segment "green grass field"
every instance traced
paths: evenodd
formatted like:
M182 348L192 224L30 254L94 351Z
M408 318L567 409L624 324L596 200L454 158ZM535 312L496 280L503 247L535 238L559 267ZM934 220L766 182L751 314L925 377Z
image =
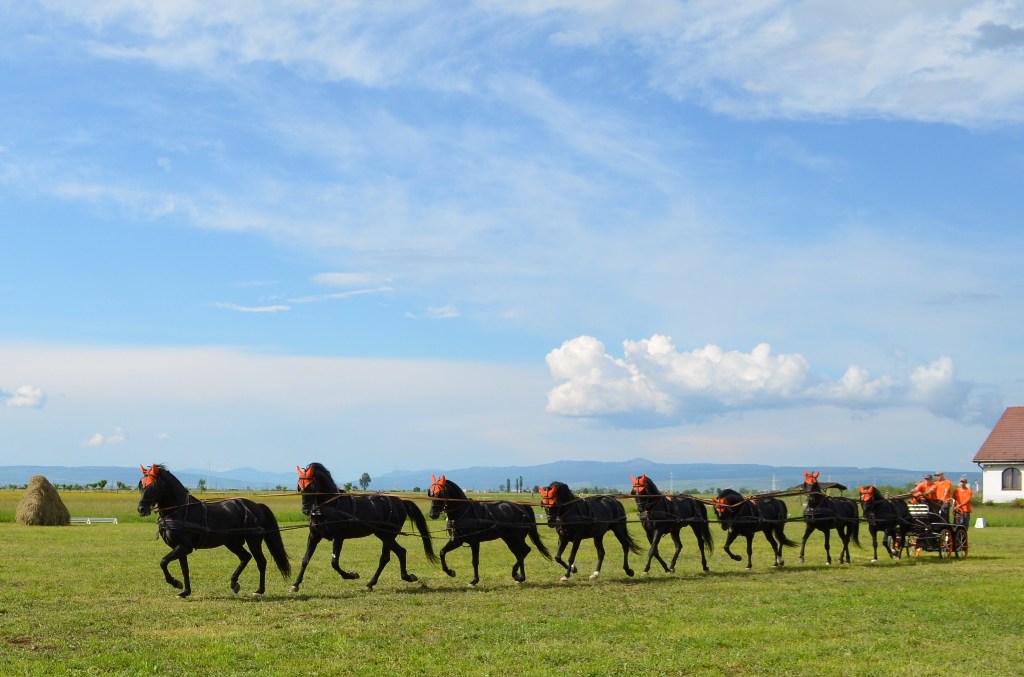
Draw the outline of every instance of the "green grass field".
M4 674L313 675L519 675L836 674L841 675L1016 674L1024 651L1024 597L1015 587L1024 577L1024 510L980 505L977 514L996 527L971 531L970 558L949 562L925 552L918 559L872 564L866 527L852 565L826 567L820 533L809 540L807 564L796 564L796 551L787 550L787 566L774 570L765 540L756 541L752 572L723 555L724 533L713 523L716 545L709 574L700 573L694 538L687 535L677 574L625 577L615 543L598 582L586 580L595 560L592 546L584 544L578 558L581 576L564 585L558 567L533 553L527 560L528 583L519 586L509 578L513 558L501 543L483 546L479 588L465 587L471 572L468 547L450 554L449 562L460 574L453 580L425 560L417 538L403 537L418 584L402 583L393 561L372 593L359 581L343 581L331 570L329 548L321 544L299 594L292 594L270 564L267 596L256 601L247 594L257 582L254 565L242 577L243 593L232 595L227 582L237 560L225 549L199 551L191 556L193 596L182 601L165 582L157 564L168 548L156 538L155 519L135 516L136 493L61 494L73 516L116 516L122 523L43 528L12 524L19 492L0 492L0 649ZM341 555L346 567L370 576L379 553L378 540L372 538L347 541ZM297 495L256 498L271 505L284 527L303 526ZM286 529L285 543L296 570L305 548L305 529ZM794 522L786 533L798 541L803 525ZM443 543L443 521L436 521L436 548ZM544 525L540 533L553 550L553 532Z

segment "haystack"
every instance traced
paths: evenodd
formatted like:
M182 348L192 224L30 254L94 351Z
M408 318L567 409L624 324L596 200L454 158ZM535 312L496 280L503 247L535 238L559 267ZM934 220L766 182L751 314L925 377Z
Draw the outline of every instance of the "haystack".
M26 491L17 507L15 521L20 524L50 526L63 526L70 525L70 514L53 485L48 480L45 476L36 475L31 478Z

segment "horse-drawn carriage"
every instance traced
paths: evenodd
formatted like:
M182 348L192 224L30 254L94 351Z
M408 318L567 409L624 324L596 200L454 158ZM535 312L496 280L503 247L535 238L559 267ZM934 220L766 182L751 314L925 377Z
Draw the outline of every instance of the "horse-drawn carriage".
M899 553L908 552L916 556L922 551L937 552L940 558L948 559L966 557L968 553L968 539L967 528L963 525L950 523L937 506L924 502L908 504L909 518L904 520L902 535L896 535L893 550Z

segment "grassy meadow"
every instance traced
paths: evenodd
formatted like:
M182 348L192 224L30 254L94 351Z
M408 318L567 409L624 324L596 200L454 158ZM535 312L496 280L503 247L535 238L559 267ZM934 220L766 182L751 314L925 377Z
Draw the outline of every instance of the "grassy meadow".
M402 537L419 584L401 582L395 561L388 566L374 592L366 592L362 581L343 581L331 570L329 544L322 544L309 568L301 592L293 595L270 563L267 595L258 601L247 594L257 583L254 564L242 575L242 594L232 595L227 581L237 561L226 549L200 551L190 556L193 596L182 601L164 581L157 562L168 550L156 536L155 519L136 516L137 493L61 493L73 516L117 517L121 523L57 527L26 527L12 523L20 492L0 492L0 658L4 674L309 675L595 675L768 674L909 675L954 673L1003 675L1017 673L1024 648L1024 597L1015 587L1024 577L1024 510L1002 506L978 506L991 528L970 530L971 550L968 559L948 562L929 552L915 560L870 562L870 540L865 526L852 565L825 567L821 534L811 536L805 565L787 548L787 566L775 570L764 538L755 542L753 571L727 558L721 550L725 534L713 523L716 545L708 574L701 573L694 538L687 533L677 574L625 577L617 544L611 538L601 580L587 581L594 562L594 548L586 542L579 553L580 577L559 584L560 569L533 553L527 560L528 581L520 587L510 579L512 557L501 542L482 547L480 587L466 588L471 572L468 547L450 554L449 563L460 575L450 579L425 559L417 538ZM283 526L285 543L296 572L305 548L305 524L296 495L254 496L271 505ZM377 539L347 540L341 555L344 566L370 577L380 551ZM445 539L442 521L431 522L438 550ZM799 541L803 524L793 523L786 534ZM542 525L541 534L553 551L553 531ZM791 515L799 515L799 503L792 498Z

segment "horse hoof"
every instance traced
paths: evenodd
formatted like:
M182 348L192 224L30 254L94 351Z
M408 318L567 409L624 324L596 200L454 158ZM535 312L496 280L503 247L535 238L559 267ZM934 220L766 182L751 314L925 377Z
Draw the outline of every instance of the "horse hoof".
M402 576L403 580L407 582L414 582L418 581L418 577L411 573L405 576Z
M600 571L596 571L589 576L589 580L594 580L598 579L600 575Z
M877 563L879 559L875 558L871 560L871 563Z
M455 570L448 570L444 572L448 575L448 576L453 578L457 576Z
M471 588L475 588L477 584L476 582L469 582L467 585L467 587Z
M230 587L231 587L232 592L236 594L240 591L240 584L237 582L232 582Z
M176 596L180 599L184 599L188 597L191 593L190 590L184 590Z
M262 599L264 594L262 591L255 591L250 595L255 599Z
M299 589L299 586L295 585L291 585L289 589L291 593L298 593Z
M634 575L634 571L631 569L625 569L624 571L628 577L633 577Z
M645 577L649 576L649 570L643 570L641 573L641 575Z
M560 582L562 583L566 583L569 581L569 577L567 576L563 576L560 578Z

